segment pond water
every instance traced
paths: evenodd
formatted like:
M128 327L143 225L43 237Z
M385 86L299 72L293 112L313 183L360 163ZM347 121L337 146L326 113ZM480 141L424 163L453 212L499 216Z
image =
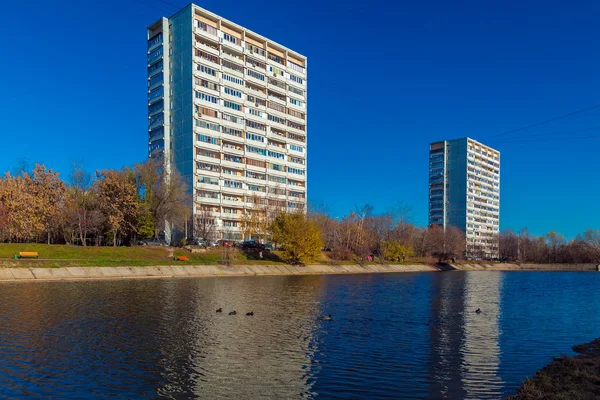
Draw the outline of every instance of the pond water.
M600 337L600 272L458 272L315 276L152 279L108 281L20 282L0 284L0 398L74 398L107 397L123 398L282 399L312 398L367 399L403 398L460 399L500 398L514 393L522 380L561 354L572 354L571 346ZM331 322L321 317L331 314Z

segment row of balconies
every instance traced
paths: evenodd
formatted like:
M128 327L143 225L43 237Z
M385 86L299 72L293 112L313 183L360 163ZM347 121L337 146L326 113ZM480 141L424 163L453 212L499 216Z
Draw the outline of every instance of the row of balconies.
M195 27L194 32L201 37L208 40L214 46L218 46L220 45L244 55L249 56L265 63L269 63L278 68L283 68L289 73L304 77L306 76L306 69L299 71L290 66L287 65L288 60L281 60L285 63L282 63L268 57L268 50L264 50L265 54L263 55L256 52L252 48L253 45L245 46L245 42L239 39L239 43L235 43L221 38L222 32L217 30L216 35L199 27Z

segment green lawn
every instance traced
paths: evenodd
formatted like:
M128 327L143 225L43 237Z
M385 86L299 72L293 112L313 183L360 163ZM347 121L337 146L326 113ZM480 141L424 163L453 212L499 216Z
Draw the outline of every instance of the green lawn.
M74 266L142 266L182 264L181 265L219 264L224 258L223 249L212 249L208 251L197 253L192 253L184 249L169 247L145 247L140 246L128 247L90 247L62 245L28 244L0 244L0 267L51 267ZM268 260L256 260L250 259L238 251L232 250L230 254L231 264L279 264L283 262L276 257ZM38 252L40 259L20 259L16 260L12 257L22 251L29 251ZM173 256L187 256L190 261L174 261Z

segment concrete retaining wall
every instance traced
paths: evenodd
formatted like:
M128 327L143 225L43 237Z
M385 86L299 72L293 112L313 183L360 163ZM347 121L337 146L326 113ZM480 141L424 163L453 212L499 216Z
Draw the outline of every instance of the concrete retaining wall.
M45 280L109 279L138 278L202 277L220 276L295 275L328 274L390 273L396 272L437 271L437 268L425 265L368 265L364 266L354 265L311 265L305 266L279 265L245 265L237 266L203 265L198 266L180 265L170 266L124 267L72 267L50 268L0 268L0 281Z
M371 264L363 266L357 265L319 265L297 266L281 265L241 265L237 266L203 265L196 266L184 265L137 267L72 267L50 268L0 268L0 281L49 280L108 279L139 278L203 277L228 276L251 276L335 274L392 273L402 272L439 271L440 269L426 265L387 265ZM489 270L508 271L512 270L563 271L596 271L596 264L485 264L457 264L451 266L456 270Z

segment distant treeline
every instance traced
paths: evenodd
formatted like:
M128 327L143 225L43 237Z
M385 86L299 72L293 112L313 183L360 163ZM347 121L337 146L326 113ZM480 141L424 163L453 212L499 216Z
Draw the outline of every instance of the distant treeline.
M459 229L451 227L444 232L439 226L421 227L409 222L409 209L402 205L382 214L373 214L373 206L365 205L340 218L329 217L323 206L313 207L310 214L320 227L326 248L331 249L333 257L340 260L348 260L355 259L364 260L374 256L383 260L399 260L411 256L430 258L440 261L463 257L466 249L465 234ZM600 230L589 230L579 235L573 240L567 241L562 235L552 232L540 237L531 236L525 228L517 235L508 229L493 240L499 245L499 255L502 259L513 262L548 263L600 263ZM472 253L477 253L477 249L470 249Z

